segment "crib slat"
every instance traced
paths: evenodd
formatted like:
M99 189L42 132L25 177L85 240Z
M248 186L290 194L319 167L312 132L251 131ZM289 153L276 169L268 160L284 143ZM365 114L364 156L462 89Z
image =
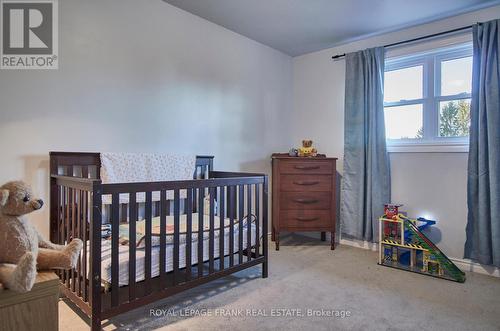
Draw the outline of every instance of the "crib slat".
M260 255L260 214L259 216L260 210L259 211L260 203L259 191L260 189L259 184L255 184L255 224L256 228L255 235L255 256L257 259Z
M218 208L219 222L219 270L223 270L225 267L225 246L224 248L225 237L225 187L221 185L219 196L219 210Z
M193 212L198 212L199 208L198 203L199 202L198 197L198 191L197 189L193 189Z
M65 199L65 187L61 186L58 186L58 214L57 243L63 246L64 242L64 227ZM56 271L61 280L62 280L64 276L64 272L62 270L58 270Z
M133 301L136 297L136 233L136 223L138 218L137 209L136 197L136 193L130 193L129 198L129 280L128 284L129 292L129 301Z
M63 212L64 214L63 205L63 187L59 185L57 185L57 223L56 236L57 240L56 243L58 244L62 244L63 239L61 233L61 229L63 226ZM62 279L62 274L61 270L57 270L55 271L59 278Z
M52 178L51 181L50 196L52 200L50 209L51 209L50 216L56 218L56 222L57 224L55 229L53 228L54 224L51 226L49 238L51 241L57 244L59 243L59 222L60 212L59 214L60 199L59 186L57 185L53 186L53 182ZM55 269L55 273L59 278L59 272Z
M91 204L89 209L90 213L89 235L90 239L90 256L89 260L90 266L89 288L90 292L90 305L92 309L92 315L95 315L96 313L101 311L102 304L101 297L101 284L102 270L101 266L102 254L102 238L101 234L102 214L101 215L102 201L101 188L100 184L93 184L92 193L90 200ZM92 323L94 328L96 323Z
M67 203L66 208L67 206L66 215L66 222L65 220L66 227L65 225L66 231L66 244L69 244L70 241L71 225L70 221L72 209L71 207L72 203L72 193L73 189L72 188L68 188L67 195ZM71 273L68 269L65 272L66 284L66 286L69 290L70 286L70 277Z
M214 209L216 191L214 187L209 188L209 208L210 206L209 219L210 224L209 233L209 272L210 274L214 272L214 253L215 249L214 242L214 237L215 237L214 233L215 221L214 223L215 213L215 207Z
M152 192L146 192L145 213L145 247L145 289L146 295L151 294L151 266L152 232Z
M89 166L82 166L82 177L84 178L88 178L89 176Z
M236 190L235 186L231 186L227 189L229 189L229 197L228 201L229 205L229 212L230 226L229 233L230 231L229 244L229 266L232 267L234 266L234 225L236 206Z
M57 222L56 237L55 239L57 244L61 244L60 228L61 226L61 209L62 201L61 186L57 185L57 197L56 195L57 201Z
M198 241L197 239L198 245L198 264L197 262L198 277L203 276L203 253L204 249L203 244L204 232L203 234L204 212L204 189L200 188L198 191Z
M238 216L238 263L241 264L243 263L243 229L244 207L244 185L239 185L238 202L239 211Z
M186 205L185 208L187 219L186 243L186 282L191 280L192 253L192 220L193 198L193 189L187 189Z
M82 260L82 268L83 286L82 297L84 301L88 301L88 288L87 277L88 279L87 270L87 260L88 230L87 226L88 216L88 192L84 190L82 209L83 209L82 230L82 240L84 244Z
M69 204L68 192L69 188L64 186L63 187L63 197L62 216L61 237L62 242L60 243L63 245L67 244L66 239L67 241L67 236L66 234L68 229L67 224L67 218L69 207L68 202ZM65 283L67 277L67 273L66 269L61 271L62 275L62 282Z
M76 237L81 239L81 230L83 221L82 220L82 203L83 199L82 195L83 191L78 189L77 194L78 198L77 207L77 224ZM77 295L81 297L81 283L82 285L81 278L81 254L77 262L76 273L77 281L76 285L78 285L77 288Z
M264 175L264 181L262 185L262 227L263 235L262 248L262 252L265 261L262 265L262 277L267 279L268 275L268 239L267 235L268 227L268 199L269 195L268 188L268 177Z
M174 191L174 235L173 262L173 266L174 286L179 283L179 269L180 251L179 247L180 243L180 196L179 188Z
M247 261L251 261L251 251L252 243L251 239L252 209L252 185L247 185L247 212L246 216L247 238Z
M66 194L67 188L64 186L60 186L61 190L61 215L59 233L60 238L59 239L59 244L64 245L65 243L66 215L66 210L67 198ZM60 273L60 277L63 284L65 281L65 271L61 270Z
M76 206L77 200L76 189L72 189L72 202L71 209L72 207L71 214L71 237L70 241L74 239L76 235ZM76 288L76 277L75 270L71 268L70 272L71 278L71 288L72 292L75 292Z
M111 215L112 232L111 237L111 278L111 306L114 307L118 306L119 302L119 224L119 194L115 192L112 196Z
M166 191L162 190L160 193L160 259L159 263L160 269L160 277L161 289L166 288L166 227L167 205L168 201Z
M68 165L66 169L66 176L73 177L74 175L74 169L72 165Z

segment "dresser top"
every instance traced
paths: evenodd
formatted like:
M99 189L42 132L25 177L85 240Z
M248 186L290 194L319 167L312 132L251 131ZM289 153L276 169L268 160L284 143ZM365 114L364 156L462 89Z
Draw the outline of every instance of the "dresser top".
M305 161L309 161L328 160L336 160L339 158L322 156L311 157L307 157L289 156L288 153L273 153L272 155L272 159L283 159L290 160Z

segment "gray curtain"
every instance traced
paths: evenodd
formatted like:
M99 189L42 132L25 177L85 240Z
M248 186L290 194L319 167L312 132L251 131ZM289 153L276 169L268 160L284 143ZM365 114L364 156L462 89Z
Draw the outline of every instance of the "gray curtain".
M384 49L380 47L347 54L346 58L345 120L344 164L341 197L341 208L340 213L342 232L346 236L361 240L372 241L376 240L378 233L378 219L383 213L383 204L390 202L390 179L389 160L386 148L383 100Z
M466 229L467 238L465 246L464 256L484 264L490 264L500 267L500 88L500 19L478 24L473 27L473 45L474 49L470 140L468 168L468 221Z

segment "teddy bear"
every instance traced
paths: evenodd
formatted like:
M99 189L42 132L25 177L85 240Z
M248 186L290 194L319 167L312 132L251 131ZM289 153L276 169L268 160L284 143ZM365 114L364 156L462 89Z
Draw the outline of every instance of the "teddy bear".
M30 291L35 282L37 270L63 269L68 270L76 266L83 243L80 239L73 239L68 245L57 245L43 238L31 223L24 216L43 207L43 200L34 198L30 187L22 181L13 181L0 186L0 282L5 287L14 291L21 292Z
M317 156L317 150L311 146L313 144L312 140L303 140L302 143L302 148L301 146L298 150L298 156L303 157L313 157Z

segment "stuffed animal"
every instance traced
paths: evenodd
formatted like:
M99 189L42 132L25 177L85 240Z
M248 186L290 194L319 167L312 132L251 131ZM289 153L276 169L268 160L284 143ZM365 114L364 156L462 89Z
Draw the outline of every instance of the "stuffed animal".
M316 149L312 147L312 140L303 140L302 143L302 147L299 148L298 152L298 156L303 157L313 157L317 156L317 151Z
M43 207L43 201L33 197L30 187L23 182L17 181L8 183L0 187L0 282L5 287L18 292L27 292L33 287L37 270L60 269L71 269L75 267L84 243L79 239L74 239L67 245L56 245L44 239L24 216Z

